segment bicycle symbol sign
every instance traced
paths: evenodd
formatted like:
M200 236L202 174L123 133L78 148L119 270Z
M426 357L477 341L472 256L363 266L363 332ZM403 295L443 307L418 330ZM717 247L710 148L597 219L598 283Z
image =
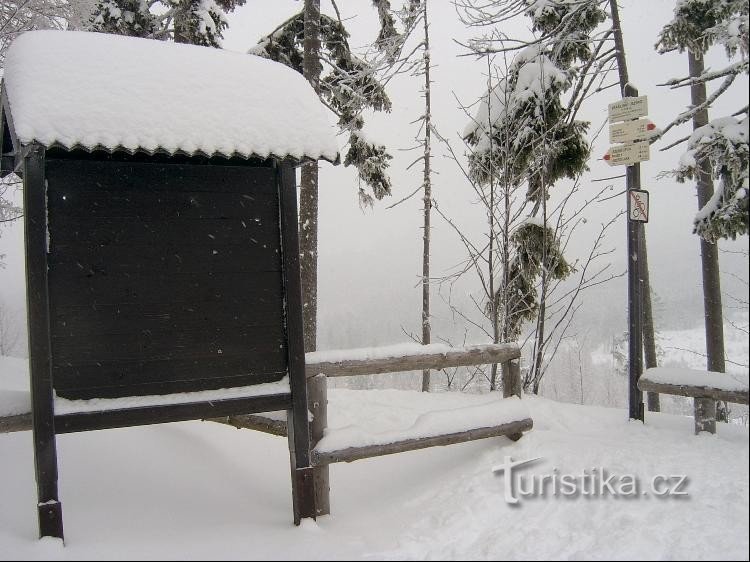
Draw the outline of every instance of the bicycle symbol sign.
M647 223L649 219L649 193L644 190L630 190L628 193L628 212L629 220L639 222Z

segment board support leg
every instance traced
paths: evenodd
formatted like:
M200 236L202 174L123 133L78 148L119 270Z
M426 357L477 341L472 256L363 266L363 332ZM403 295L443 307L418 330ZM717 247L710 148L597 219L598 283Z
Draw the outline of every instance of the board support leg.
M63 538L62 510L58 495L58 473L54 417L53 384L50 367L50 352L49 303L47 273L47 200L45 174L45 149L41 145L31 144L23 159L25 230L25 254L27 278L27 309L29 329L28 338L33 438L38 501L39 536Z
M290 410L287 417L288 437L290 456L294 524L299 525L302 519L307 518L315 519L317 514L316 505L314 474L313 468L309 466L309 454L298 452L295 440L295 427L292 410ZM303 427L306 433L307 427ZM305 462L307 466L300 464Z
M294 167L289 160L276 165L277 174L282 242L282 257L284 290L286 306L286 319L288 367L292 404L287 416L287 425L292 477L294 523L298 526L303 518L315 518L317 514L313 469L310 462L310 434L309 430L307 384L305 368L304 328L302 318L302 301L299 262L299 245L297 227L296 181Z

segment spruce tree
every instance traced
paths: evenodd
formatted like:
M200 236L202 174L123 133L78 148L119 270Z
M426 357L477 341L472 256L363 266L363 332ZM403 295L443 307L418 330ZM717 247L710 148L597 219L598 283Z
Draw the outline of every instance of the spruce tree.
M244 4L246 0L156 0L149 2L142 0L98 0L90 19L89 29L93 31L164 40L171 39L176 42L215 47L220 47L224 31L228 28L227 13Z
M586 135L590 123L576 119L576 113L592 84L589 71L598 61L603 43L592 40L591 36L606 17L600 1L594 0L571 3L563 0L547 0L522 4L503 0L487 3L464 0L465 20L474 25L491 23L497 25L524 14L531 19L534 38L524 48L503 46L503 40L492 35L472 44L477 54L514 53L513 60L495 86L490 88L473 120L465 130L465 137L472 150L469 156L469 171L473 180L488 187L490 232L489 281L494 296L485 307L494 328L494 340L518 339L524 322L536 320L532 367L526 379L527 388L538 391L546 342L546 302L550 284L568 277L575 270L562 255L560 239L548 223L547 203L551 187L562 178L576 179L585 169L591 151ZM534 219L514 228L511 217L518 217L524 212L512 209L513 193L523 185L526 191L520 206ZM496 284L494 278L494 252L499 252L503 274ZM490 385L493 389L497 370L493 367Z
M384 145L370 140L364 131L365 122L362 114L366 109L390 112L391 102L372 65L354 53L349 44L349 33L340 19L321 13L319 30L322 62L319 83L319 94L322 101L337 117L339 127L348 137L348 147L344 157L344 165L356 167L360 181L359 196L362 204L369 205L391 194L391 182L388 172L389 162L392 158ZM284 22L272 33L262 38L250 52L282 63L303 74L305 20L303 11ZM388 40L396 34L388 3L382 0L374 3L380 14L381 28L375 43L382 49L391 49L395 43Z
M688 140L687 150L682 156L674 173L678 181L698 180L702 165L717 183L715 190L702 205L694 220L694 232L710 243L747 234L750 227L749 208L748 164L750 152L748 148L748 106L746 105L733 114L699 124ZM673 88L689 87L693 89L721 79L720 84L704 102L688 108L663 130L662 135L675 126L688 121L709 108L731 86L738 76L749 73L748 46L750 24L748 20L749 7L747 0L684 0L675 7L673 19L661 30L656 47L660 53L689 51L696 59L702 59L712 46L722 46L729 62L726 67L716 69L700 70L697 75L670 80L665 84Z
M671 80L666 84L673 88L690 87L691 106L662 130L662 135L673 127L692 120L694 132L688 140L688 150L681 158L676 174L678 181L696 180L699 210L694 220L694 232L700 235L706 338L707 370L725 372L724 326L717 240L748 233L748 105L732 115L710 122L708 111L712 104L728 90L739 74L748 73L748 3L742 0L683 0L676 5L673 19L661 31L656 47L660 52L687 51L689 72L687 77ZM717 409L711 400L695 400L696 420L706 420L697 430L715 431L715 419L728 421L728 410L724 404L719 404ZM715 70L705 70L704 57L711 45L723 45L730 63L726 68ZM721 78L722 82L708 97L706 84ZM713 178L718 179L718 186L714 186ZM744 119L735 118L744 114Z

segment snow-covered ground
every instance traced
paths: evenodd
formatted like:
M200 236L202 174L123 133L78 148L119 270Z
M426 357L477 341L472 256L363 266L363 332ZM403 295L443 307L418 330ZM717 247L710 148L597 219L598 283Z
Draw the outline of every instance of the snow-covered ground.
M286 439L208 422L191 422L58 436L60 487L66 527L66 544L36 540L35 490L30 432L0 436L0 559L398 559L680 559L748 559L749 460L748 428L721 424L718 435L694 437L690 418L661 414L648 416L646 425L628 422L624 410L556 403L542 398L524 398L536 426L517 443L499 438L331 466L332 515L296 528L291 523L291 498ZM331 390L329 416L332 428L357 424L382 432L407 427L424 411L488 403L496 397L455 393L424 394L397 390ZM522 498L520 505L510 506L504 496L505 476L491 472L509 456L516 460L543 458L518 473L523 475L578 474L596 469L637 477L646 494L633 497L594 496ZM687 475L687 497L659 498L647 491L657 475ZM21 374L21 364L3 362L5 386L22 385L12 373Z

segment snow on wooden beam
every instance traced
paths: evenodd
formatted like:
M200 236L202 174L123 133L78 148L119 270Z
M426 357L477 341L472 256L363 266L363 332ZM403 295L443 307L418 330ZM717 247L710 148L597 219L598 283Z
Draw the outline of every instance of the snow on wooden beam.
M705 398L748 405L749 389L747 376L724 373L678 368L660 368L647 369L639 381L638 386L640 390L644 391L698 398Z
M749 391L733 391L705 386L694 386L686 384L672 384L660 383L641 378L638 384L639 389L646 392L655 392L661 394L678 395L678 396L698 398L706 398L733 403L748 405L749 397Z
M438 446L444 446L493 437L506 436L515 439L523 433L532 429L534 422L529 418L496 426L479 428L436 436L410 439L390 443L346 448L332 451L321 451L314 449L311 454L311 462L316 466L342 462L350 462L375 457Z
M369 425L353 425L327 430L324 437L315 447L311 454L313 464L322 465L340 462L351 462L356 460L437 446L442 446L498 436L507 436L516 439L524 432L532 428L533 423L523 402L517 398L493 400L484 404L451 409L429 411L418 416L413 424L407 428L382 432L372 432Z
M306 373L308 378L321 374L328 376L352 376L423 370L497 363L503 363L520 358L520 347L514 343L465 346L454 348L439 344L426 345L406 344L382 347L315 352L306 354Z

